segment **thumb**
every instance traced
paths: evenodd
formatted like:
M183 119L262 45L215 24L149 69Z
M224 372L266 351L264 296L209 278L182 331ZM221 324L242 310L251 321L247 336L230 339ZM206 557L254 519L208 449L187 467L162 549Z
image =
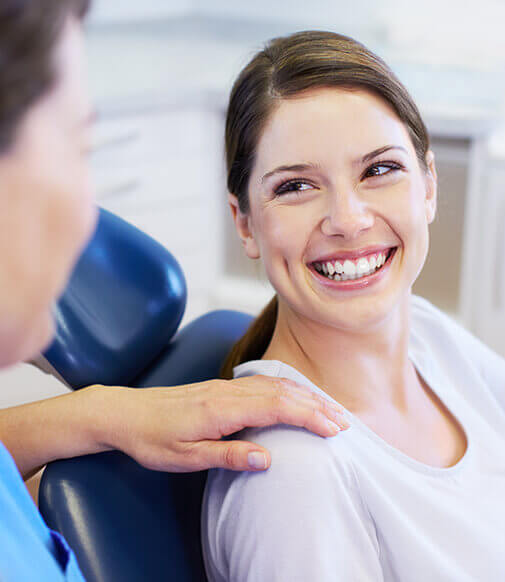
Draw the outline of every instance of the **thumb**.
M201 451L202 462L209 468L221 468L238 471L259 471L267 469L271 465L271 460L269 452L261 446L242 441L204 441L199 443Z

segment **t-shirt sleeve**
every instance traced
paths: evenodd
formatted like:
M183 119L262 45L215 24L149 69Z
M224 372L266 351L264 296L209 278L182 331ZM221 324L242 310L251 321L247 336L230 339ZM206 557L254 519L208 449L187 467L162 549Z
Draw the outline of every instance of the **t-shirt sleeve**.
M418 319L430 320L434 330L437 326L444 335L441 340L446 342L445 349L456 348L458 352L460 362L465 365L470 364L477 372L500 405L505 411L505 359L490 348L483 342L446 314L421 297L414 296L414 312ZM447 342L452 342L454 346L449 346ZM457 365L456 360L453 365Z
M203 543L208 575L211 582L304 582L311 579L320 582L377 582L383 580L375 526L360 496L354 471L345 461L345 444L335 452L334 443L298 428L278 425L265 429L249 429L241 434L247 439L267 447L272 454L272 465L266 472L256 473L217 470L210 473L204 504L202 526Z

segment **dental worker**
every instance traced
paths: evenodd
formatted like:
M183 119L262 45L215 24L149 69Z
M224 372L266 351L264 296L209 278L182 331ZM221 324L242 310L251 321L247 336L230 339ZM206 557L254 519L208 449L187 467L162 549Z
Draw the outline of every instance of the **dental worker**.
M91 110L83 78L83 50L80 23L88 9L89 0L3 0L0 5L0 198L3 210L0 216L0 368L30 359L49 344L54 330L50 307L64 288L70 271L93 231L97 219L86 163L91 116ZM252 443L235 441L221 442L220 438L246 427L284 423L304 427L322 436L332 436L347 426L336 404L291 380L256 376L227 381L216 380L178 387L137 390L123 387L94 386L63 396L0 411L0 507L0 581L82 580L75 558L60 535L47 529L25 488L21 475L26 477L51 460L115 449L122 450L146 467L169 471L190 471L216 467L238 470L264 470L271 464L268 450Z

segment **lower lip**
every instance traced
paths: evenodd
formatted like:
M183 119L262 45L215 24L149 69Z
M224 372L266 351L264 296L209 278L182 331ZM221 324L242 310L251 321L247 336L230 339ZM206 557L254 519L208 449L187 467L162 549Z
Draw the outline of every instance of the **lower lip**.
M311 265L309 269L319 283L327 287L345 291L357 290L366 288L379 282L386 275L389 270L396 252L397 248L394 248L387 260L381 268L370 275L358 279L342 281L337 281L326 277L322 275Z

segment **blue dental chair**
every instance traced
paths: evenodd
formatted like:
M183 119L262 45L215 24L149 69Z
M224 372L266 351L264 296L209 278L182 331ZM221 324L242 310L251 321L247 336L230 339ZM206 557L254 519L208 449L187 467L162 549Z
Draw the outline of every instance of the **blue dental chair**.
M68 286L55 309L57 328L55 340L43 355L47 366L74 389L93 384L124 385L138 387L180 385L218 377L221 364L232 345L245 331L252 320L251 316L233 311L215 311L204 315L178 331L186 303L186 288L183 273L172 255L154 240L111 213L101 209L96 233L77 265ZM206 582L200 543L200 510L207 472L172 474L147 470L121 452L107 452L50 463L43 474L39 494L39 508L48 526L63 534L74 551L87 582L124 582L157 581Z

